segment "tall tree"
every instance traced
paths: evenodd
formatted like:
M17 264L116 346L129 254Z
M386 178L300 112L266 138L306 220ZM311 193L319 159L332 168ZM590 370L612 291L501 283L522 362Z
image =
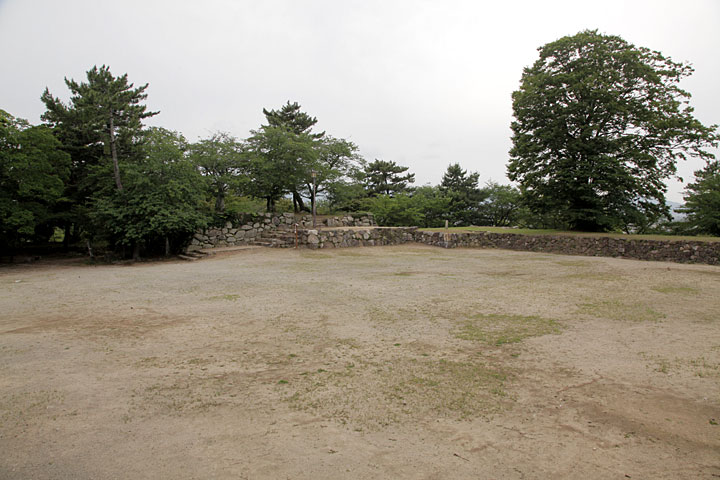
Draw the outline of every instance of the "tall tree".
M117 77L113 76L108 66L99 67L95 66L87 72L87 83L65 78L65 83L72 94L70 105L66 105L56 97L52 96L46 87L41 98L47 109L42 118L53 126L58 126L65 122L71 123L74 127L83 129L88 140L101 142L104 146L104 152L110 155L113 167L113 177L118 191L123 189L119 161L119 144L130 144L140 136L143 119L156 115L159 112L149 112L143 102L147 97L146 91L148 84L135 88L133 84L128 82L127 74Z
M304 137L311 140L320 140L326 132L312 133L312 129L317 122L317 118L311 116L305 112L301 111L301 106L296 102L291 103L289 101L279 110L271 110L263 109L263 112L268 122L268 127L277 128L283 128L300 137ZM293 198L293 204L296 212L304 209L304 203L300 191L306 183L302 178L299 182L291 191ZM304 176L309 177L310 171ZM299 162L304 159L298 159Z
M314 142L317 155L308 176L306 172L304 193L311 199L311 210L312 210L319 194L325 194L335 190L337 186L345 183L354 176L362 160L358 153L358 147L353 143L343 139L339 139L329 136L325 136ZM315 172L315 178L312 177L312 172Z
M510 226L516 224L517 219L517 215L521 207L521 196L520 192L516 187L508 185L501 185L490 180L481 190L483 198L479 206L479 217L483 225L492 226Z
M133 257L138 259L142 245L154 251L169 254L172 246L179 249L191 233L206 224L206 216L202 210L205 190L202 178L187 154L188 146L186 140L179 133L160 128L150 128L146 133L141 156L134 162L126 166L124 189L110 194L99 192L94 199L92 217L110 242L118 246L134 246Z
M407 173L403 175L410 168L398 165L393 161L386 161L377 159L368 164L365 169L366 179L366 189L369 195L392 195L410 190L408 185L414 182L415 173Z
M520 89L513 93L514 122L508 177L519 182L524 198L530 209L539 214L554 212L570 229L595 231L616 229L628 223L644 222L668 213L664 195L666 188L664 180L676 173L676 161L690 156L708 159L713 157L704 147L717 144L716 125L706 127L692 116L693 109L688 105L689 93L679 88L678 82L694 70L687 64L674 62L660 53L643 47L636 47L619 37L600 34L596 31L584 31L572 36L564 37L539 48L539 59L523 72Z
M222 214L225 209L225 198L229 192L239 193L246 180L244 169L247 163L243 155L243 144L227 132L216 132L209 138L198 141L190 147L191 157L193 161L198 167L208 183L210 192L215 200L215 211Z
M316 140L307 134L297 134L285 127L262 126L259 130L251 132L252 136L246 141L245 152L248 160L247 169L249 178L248 193L257 198L264 198L266 202L267 211L275 211L275 204L284 194L298 192L298 186L307 182L311 171L317 160Z
M275 127L286 127L298 135L303 134L311 135L314 138L318 139L323 137L325 132L316 133L312 133L312 129L317 122L317 118L311 116L305 112L301 112L301 106L296 102L291 103L289 101L279 110L268 110L263 108L263 112L268 122L268 126Z
M27 121L16 118L0 109L0 245L15 247L25 240L32 240L41 235L41 229L48 233L44 241L54 229L54 207L60 201L69 172L70 158L68 154L61 150L61 145L47 126L31 126Z
M457 163L449 165L442 179L440 186L441 191L449 200L448 220L452 223L458 225L466 225L477 223L478 206L482 199L481 191L478 186L479 173L469 173Z
M680 211L686 214L693 233L702 233L720 236L720 164L717 160L708 163L703 169L695 172L695 181L687 186L685 198L686 204Z

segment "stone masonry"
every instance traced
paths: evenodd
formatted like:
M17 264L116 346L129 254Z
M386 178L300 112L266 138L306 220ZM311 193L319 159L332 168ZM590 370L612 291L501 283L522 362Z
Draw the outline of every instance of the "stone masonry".
M259 245L275 247L287 247L294 246L294 235L296 223L299 232L312 227L312 216L289 213L275 214L268 213L264 214L245 214L235 226L229 221L223 228L209 228L195 233L186 251L191 252L211 248L244 245ZM371 227L376 225L372 213L348 214L341 216L321 216L316 219L319 227Z
M687 241L683 240L647 240L598 236L562 235L532 235L509 233L475 232L452 232L425 231L412 227L377 227L371 214L357 214L333 217L325 217L318 221L319 228L312 228L312 216L296 216L291 213L275 214L248 215L239 226L228 224L222 228L212 228L195 234L188 248L188 252L217 247L240 245L260 245L272 247L294 247L296 242L295 227L297 223L297 245L304 248L317 249L389 245L417 243L447 248L492 248L573 255L600 256L684 263L697 263L720 265L720 242Z

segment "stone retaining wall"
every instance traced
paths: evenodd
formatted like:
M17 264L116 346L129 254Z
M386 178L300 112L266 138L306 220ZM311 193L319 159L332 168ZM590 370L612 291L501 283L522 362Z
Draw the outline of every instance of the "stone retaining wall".
M568 235L532 235L505 233L479 232L467 232L453 233L417 231L414 238L416 242L448 248L464 247L487 248L494 248L575 255L618 257L644 260L667 261L681 263L701 263L715 265L720 265L720 242L683 241L677 240L646 240Z
M223 228L209 228L196 232L186 250L188 252L209 248L259 244L277 246L287 246L285 241L277 242L268 241L289 232L294 232L294 225L297 224L299 229L313 228L312 215L296 215L292 213L285 213L277 214L267 213L265 214L244 214L238 223L234 225L229 221ZM360 214L348 214L341 216L321 216L316 219L319 226L340 227L371 227L376 225L372 213L362 213Z
M187 251L191 252L199 249L238 245L263 245L275 247L291 247L295 245L294 224L298 224L298 243L299 247L315 249L366 246L394 245L412 242L448 248L466 247L473 248L492 248L576 255L616 257L647 260L720 265L720 242L683 241L679 240L647 240L571 235L532 235L509 233L477 232L432 232L419 230L415 227L377 227L371 214L324 217L319 224L324 226L320 229L313 229L311 215L296 216L292 213L251 215L245 216L241 225L235 226L228 224L223 228L213 228L195 234Z
M299 245L312 249L325 248L337 248L363 246L395 245L415 241L415 235L416 227L377 227L358 230L342 229L334 229L318 230L314 229L302 231L299 237Z

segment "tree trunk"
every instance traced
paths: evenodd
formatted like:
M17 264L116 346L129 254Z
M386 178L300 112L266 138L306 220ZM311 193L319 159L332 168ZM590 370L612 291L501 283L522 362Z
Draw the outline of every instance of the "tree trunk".
M70 238L70 223L68 222L64 224L63 250L64 252L68 252L69 250Z
M170 256L170 244L169 237L167 236L165 236L165 255L166 257Z
M111 111L110 120L110 142L111 154L113 163L114 171L114 176L117 188L119 191L123 191L123 186L121 182L119 166L117 153L115 132L114 131L114 119Z
M224 194L220 194L216 197L215 212L220 213L224 212L225 206L225 201Z
M136 241L133 248L133 258L132 256L133 261L139 261L140 259L140 242Z
M292 192L293 198L293 203L295 208L294 209L295 213L301 212L305 210L305 206L302 198L298 192L294 191Z

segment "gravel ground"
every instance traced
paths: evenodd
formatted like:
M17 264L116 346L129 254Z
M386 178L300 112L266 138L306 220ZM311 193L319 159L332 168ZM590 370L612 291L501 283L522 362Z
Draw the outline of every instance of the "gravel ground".
M77 261L51 261L0 269L0 479L246 478L250 479L423 478L521 479L526 478L718 478L720 467L720 267L502 251L398 246L327 250L251 249L225 253L197 262L169 261L120 266L89 266Z

